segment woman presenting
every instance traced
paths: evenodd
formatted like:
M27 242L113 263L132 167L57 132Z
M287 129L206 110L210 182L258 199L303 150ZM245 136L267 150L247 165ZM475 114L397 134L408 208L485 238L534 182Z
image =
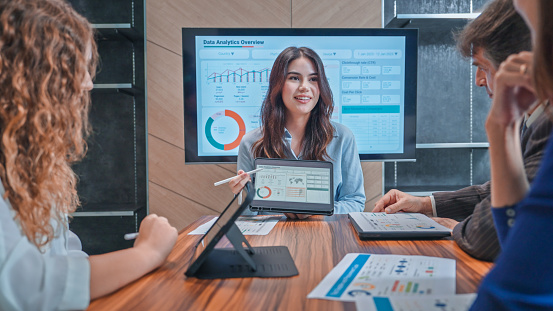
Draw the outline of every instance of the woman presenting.
M238 175L229 184L233 193L238 194L250 178L245 172L254 169L254 161L256 157L329 161L333 163L334 187L334 213L340 214L363 211L365 202L362 171L356 144L352 133L346 126L329 121L333 110L332 92L326 77L323 64L319 56L311 49L304 47L288 47L278 55L272 68L267 95L261 107L261 126L245 135L240 144L238 156ZM305 219L310 215L286 213L287 217L293 219Z

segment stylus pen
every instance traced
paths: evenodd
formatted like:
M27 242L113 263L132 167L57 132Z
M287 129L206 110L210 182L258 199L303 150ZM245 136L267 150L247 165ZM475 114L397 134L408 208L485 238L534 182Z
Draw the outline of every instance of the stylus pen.
M219 181L214 183L214 186L216 186L230 182L232 179L236 177L236 176L232 177L231 177L224 180ZM251 175L256 173L264 169L262 168L258 168L256 169L255 169L246 173L246 174Z
M134 233L128 233L124 235L124 239L127 240L132 240L137 238L139 234L138 232Z

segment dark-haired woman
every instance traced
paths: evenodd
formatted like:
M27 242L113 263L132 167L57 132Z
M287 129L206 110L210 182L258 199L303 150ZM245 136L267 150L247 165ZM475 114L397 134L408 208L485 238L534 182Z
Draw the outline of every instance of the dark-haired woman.
M502 248L502 252L496 261L496 265L485 278L480 287L472 310L553 310L553 269L550 264L553 253L553 139L550 139L540 168L531 186L528 183L520 153L520 144L518 140L518 122L525 111L531 108L537 100L553 100L553 20L550 15L553 10L553 0L513 0L516 8L531 30L533 42L533 53L527 52L512 55L500 65L495 77L495 89L492 106L486 122L486 129L490 145L492 202L494 219Z
M334 185L334 213L342 214L364 210L365 199L362 170L355 140L351 131L343 125L331 122L330 119L333 109L332 93L326 77L323 64L319 56L311 49L304 47L289 47L280 53L274 63L270 77L268 92L261 109L261 127L246 134L240 143L237 166L239 175L228 184L233 192L238 194L250 177L244 172L254 169L254 159L258 157L291 159L331 161L333 165ZM285 214L290 218L304 218L308 215L296 214Z

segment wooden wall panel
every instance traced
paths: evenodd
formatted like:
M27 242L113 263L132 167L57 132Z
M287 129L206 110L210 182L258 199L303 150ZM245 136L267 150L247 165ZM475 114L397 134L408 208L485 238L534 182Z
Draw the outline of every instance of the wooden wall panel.
M227 0L223 1L213 0L147 0L147 39L181 55L181 27L254 27L263 28L290 27L291 13L290 0Z
M365 211L370 211L374 208L374 204L382 195L382 162L361 162L364 178L364 186L366 198Z
M188 199L180 194L176 193L154 183L150 182L149 185L149 197L150 213L154 213L167 218L171 224L177 228L180 231L190 223L190 218L195 220L205 215L218 215L221 211L217 211Z
M180 55L163 48L150 42L147 42L147 48L148 66L147 70L148 92L148 133L157 137L181 149L184 149L184 130L183 91L182 59Z
M372 211L376 202L382 195L383 184L382 183L382 162L362 162L362 167L364 179L364 185L366 197L365 211Z
M381 28L381 0L349 0L345 1L327 0L292 0L292 26L295 28Z
M148 145L150 194L150 212L168 217L172 223L180 229L194 221L202 214L213 214L221 211L233 196L226 186L214 187L213 182L232 176L236 170L236 164L222 165L184 165L184 124L181 47L181 27L257 27L261 28L290 27L380 27L380 0L347 0L343 1L325 0L229 0L225 1L211 0L146 0L147 46L148 120ZM372 209L375 199L381 195L382 182L381 163L362 163L365 180L368 210Z
M151 135L149 137L149 180L154 183L170 190L200 204L215 210L221 210L233 196L227 185L215 187L212 183L232 176L227 168L217 165L210 164L204 165L185 165L184 160L184 150L163 141ZM231 171L235 172L236 165L230 164Z

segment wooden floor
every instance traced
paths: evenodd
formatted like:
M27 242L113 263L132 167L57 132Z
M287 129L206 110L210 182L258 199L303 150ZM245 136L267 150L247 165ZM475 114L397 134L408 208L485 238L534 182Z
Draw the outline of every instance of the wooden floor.
M303 221L281 220L267 236L245 236L253 247L284 245L288 247L298 269L300 275L288 278L259 278L203 280L185 277L184 273L188 267L194 246L199 240L201 236L186 234L199 225L208 221L212 217L204 216L182 231L179 236L177 243L167 262L159 269L113 294L96 300L91 303L89 310L296 310L355 310L355 304L351 302L346 303L319 299L305 298L347 253L396 254L433 256L456 259L457 276L456 283L457 293L470 293L475 292L481 279L493 264L474 259L465 253L450 239L410 241L406 240L378 241L363 241L358 238L346 215L315 216Z

